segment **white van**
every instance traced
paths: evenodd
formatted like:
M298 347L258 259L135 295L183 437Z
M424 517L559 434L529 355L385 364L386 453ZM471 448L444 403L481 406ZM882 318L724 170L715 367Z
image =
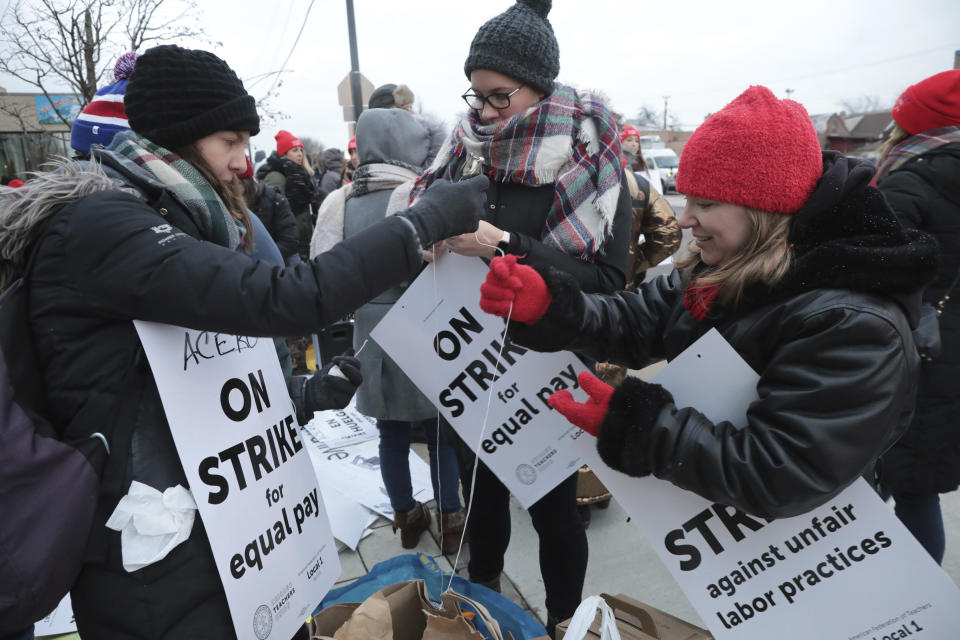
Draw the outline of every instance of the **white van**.
M668 148L653 149L649 148L642 150L643 157L651 172L655 174L659 173L661 184L661 192L664 193L671 190L676 191L676 175L679 162L679 158L673 150Z

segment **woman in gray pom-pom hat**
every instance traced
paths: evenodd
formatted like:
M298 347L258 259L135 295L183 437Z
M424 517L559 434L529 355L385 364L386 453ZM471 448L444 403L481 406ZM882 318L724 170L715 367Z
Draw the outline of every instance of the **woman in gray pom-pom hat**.
M456 179L479 173L491 178L484 218L477 234L467 234L445 241L445 246L461 255L491 258L500 251L513 255L520 263L554 267L573 276L585 290L609 294L624 288L631 219L629 191L622 184L619 135L610 112L599 96L556 82L560 64L558 44L547 16L552 6L550 0L521 0L480 27L471 44L464 68L471 87L463 96L469 110L459 121L429 170L416 182L414 198L438 178ZM573 474L528 509L539 536L540 566L545 588L549 630L572 614L580 602L587 561L587 539L576 506L577 472ZM478 465L469 526L470 579L497 589L510 536L509 491L482 461ZM461 478L468 491L476 457L466 445L461 447Z

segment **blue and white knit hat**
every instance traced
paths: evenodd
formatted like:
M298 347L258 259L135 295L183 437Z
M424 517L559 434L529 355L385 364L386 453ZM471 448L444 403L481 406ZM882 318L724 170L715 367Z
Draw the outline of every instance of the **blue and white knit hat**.
M124 107L124 99L129 77L134 68L137 53L127 52L118 59L114 68L114 82L101 88L73 122L71 130L71 147L80 153L89 154L92 145L108 147L116 133L130 129Z

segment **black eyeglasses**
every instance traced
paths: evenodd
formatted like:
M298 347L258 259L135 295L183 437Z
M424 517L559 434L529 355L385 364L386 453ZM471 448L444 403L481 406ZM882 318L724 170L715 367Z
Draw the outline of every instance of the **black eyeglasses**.
M509 92L496 92L484 97L469 91L461 96L469 108L480 111L484 108L484 104L488 104L495 109L500 110L509 108L511 97L526 85L522 84L515 89Z

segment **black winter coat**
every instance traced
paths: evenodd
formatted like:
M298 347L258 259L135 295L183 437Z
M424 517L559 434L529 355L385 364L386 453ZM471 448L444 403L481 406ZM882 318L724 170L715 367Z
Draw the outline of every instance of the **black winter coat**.
M196 519L189 539L157 563L128 574L122 567L120 534L103 526L134 478L161 491L178 484L187 486L155 383L131 320L138 319L249 336L302 335L315 332L401 281L414 277L421 266L421 253L412 224L396 217L354 236L309 263L283 270L205 240L188 212L172 193L114 166L143 198L116 190L98 192L69 204L51 218L37 249L35 268L29 284L30 318L44 375L51 417L66 439L84 439L96 431L105 434L111 445L94 526L89 534L87 558L71 596L80 634L85 638L216 638L235 638L225 596L201 519Z
M626 183L622 181L611 237L597 254L594 262L581 261L541 242L542 236L555 193L553 184L535 187L510 182L506 183L492 181L487 192L486 220L495 226L510 233L509 253L521 256L519 263L541 266L550 265L573 276L585 292L612 292L624 288L632 218L631 201Z
M773 289L758 285L748 288L739 303L714 307L705 322L697 322L683 307L686 279L678 272L649 281L636 292L604 296L554 290L554 300L545 319L529 327L511 322L510 335L516 342L548 351L539 343L548 332L564 334L563 345L597 359L639 368L657 359L673 359L714 326L759 376L758 399L749 408L742 427L712 422L694 408L675 406L669 393L660 386L629 377L614 393L598 436L598 452L610 466L634 476L654 475L711 500L763 517L785 517L804 513L829 500L861 475L872 471L875 461L907 427L912 413L919 361L912 339L909 317L916 319L920 291L936 269L936 246L928 235L903 229L876 190L864 187L873 170L832 152L824 152L825 170L815 193L791 221L792 269Z
M280 190L270 185L261 183L259 186L254 211L263 223L271 237L277 245L285 262L298 251L299 235L298 226L287 200Z
M953 491L960 485L960 395L957 386L960 367L960 288L953 291L939 320L943 353L934 362L923 361L921 365L916 411L911 427L892 450L883 458L882 483L896 491L928 495ZM911 160L886 176L879 184L879 188L904 225L926 231L937 239L941 253L941 263L935 279L924 293L924 301L936 305L960 270L960 144L954 143L933 150Z

